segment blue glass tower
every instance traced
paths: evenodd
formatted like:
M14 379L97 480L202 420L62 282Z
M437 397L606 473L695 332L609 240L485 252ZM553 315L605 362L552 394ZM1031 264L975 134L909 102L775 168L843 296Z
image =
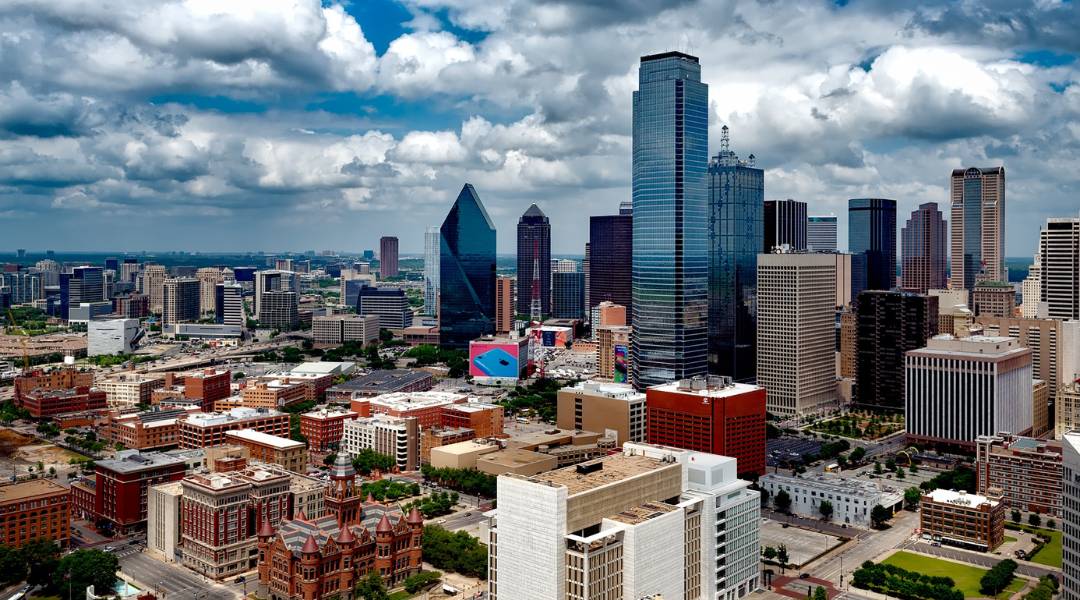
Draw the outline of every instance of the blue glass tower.
M81 303L100 302L104 300L104 279L102 267L75 267L71 273L61 273L60 278L60 315L63 320L69 320L69 311L71 307L78 307Z
M708 151L708 87L700 81L700 66L697 58L677 51L642 57L639 69L639 90L633 94L633 239L632 284L633 319L631 377L638 389L707 373L708 196L707 185Z
M494 332L496 261L496 229L472 185L466 183L441 227L440 256L440 343L445 346L463 348L468 347L469 341Z
M754 380L756 372L756 326L757 256L763 247L764 225L764 171L755 167L753 154L748 161L742 161L728 149L726 125L719 155L710 162L708 171L709 193L709 246L708 291L709 313L709 373L728 376L738 381Z
M896 287L897 263L897 232L896 201L888 199L863 198L849 200L849 251L852 255L863 254L866 262L865 271L865 289L852 289L853 297L865 290L890 290ZM853 282L858 278L853 272Z

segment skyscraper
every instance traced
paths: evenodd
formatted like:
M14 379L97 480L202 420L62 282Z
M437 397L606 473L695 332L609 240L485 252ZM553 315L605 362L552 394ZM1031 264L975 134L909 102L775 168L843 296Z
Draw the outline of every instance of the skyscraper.
M728 147L728 128L724 126L720 154L709 163L708 178L709 183L708 356L710 373L732 377L737 381L752 380L756 372L756 331L757 257L763 246L764 171L755 167L753 156L742 162Z
M905 352L925 347L928 339L938 334L938 297L894 291L865 291L858 296L854 310L856 317L856 345L855 349L856 377L853 399L855 403L863 407L886 408L900 410L904 408L902 392L905 384Z
M210 267L208 268L199 268L196 274L200 284L200 300L199 304L201 313L216 313L217 302L217 285L223 283L222 272L218 268Z
M787 244L793 251L807 250L807 203L789 200L774 200L764 201L763 245L762 253L770 253L776 247Z
M590 221L589 309L607 301L627 307L629 326L632 309L632 285L633 219L631 206L625 214L598 216L591 216Z
M921 204L918 209L912 212L901 233L902 261L902 286L905 291L926 294L931 289L944 289L947 278L947 233L946 224L936 202Z
M244 326L243 311L243 290L241 286L234 284L216 284L215 289L215 315L217 324Z
M1071 320L1080 319L1080 218L1052 218L1047 220L1047 227L1040 231L1040 265L1039 269L1040 301L1046 303L1047 316L1051 318Z
M951 288L972 290L981 273L984 281L1008 281L1007 272L1004 261L1005 209L1005 174L1004 167L982 168L954 169L951 176Z
M143 271L143 281L142 292L150 297L150 309L153 314L161 314L162 310L162 298L164 281L168 277L168 273L164 266L160 265L146 265Z
M445 346L463 348L468 346L469 341L494 331L496 262L496 229L472 185L466 183L442 225L440 245L440 343Z
M518 286L517 315L532 315L533 300L539 301L539 317L548 317L551 313L551 298L550 294L551 280L550 253L551 235L549 218L533 203L520 218L517 227L517 274Z
M639 72L639 89L633 95L633 239L632 284L633 325L632 342L632 381L639 389L703 374L707 371L708 196L707 192L708 144L708 86L701 82L699 59L678 51L641 57Z
M826 216L807 216L807 249L813 252L834 253L838 251L837 224L837 218L834 214Z
M426 229L425 236L425 260L424 264L425 274L424 310L427 315L438 315L438 301L440 277L440 243L441 235L439 226L431 226Z
M874 290L890 290L895 287L896 275L896 200L869 198L849 199L849 253L854 254L864 254L866 263L866 272L865 289ZM857 294L864 290L853 290L853 294Z
M495 330L497 334L508 334L513 330L515 313L514 312L514 279L510 277L498 277L496 280L496 298L495 321Z
M584 292L585 274L581 271L559 271L552 274L552 308L551 315L556 318L579 319L584 319L585 314L584 301Z
M103 271L101 267L75 267L71 273L61 273L60 282L61 319L68 320L70 308L76 308L82 303L100 302L104 300L104 284Z
M163 326L169 326L179 323L198 321L200 314L200 282L198 278L171 278L165 280L163 284L163 301L162 322Z
M380 239L380 264L379 269L381 278L397 277L399 273L398 266L398 237L385 236Z

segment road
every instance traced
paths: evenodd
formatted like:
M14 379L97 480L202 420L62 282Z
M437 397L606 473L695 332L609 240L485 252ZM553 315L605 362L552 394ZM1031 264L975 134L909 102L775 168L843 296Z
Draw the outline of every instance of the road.
M457 513L438 519L446 522L439 524L448 531L455 531L472 527L477 525L486 519L484 513L479 510L474 510L467 513ZM489 505L486 510L491 510Z
M814 577L840 584L842 575L848 582L852 572L865 561L874 559L881 554L902 545L918 522L918 514L904 511L895 517L890 528L882 531L865 532L857 538L847 543L840 552L832 555L827 559L813 563L807 571Z
M203 577L178 564L162 562L140 552L133 552L120 556L121 572L138 583L151 589L165 589L168 600L237 600L243 597L243 586L235 584L217 584L206 581ZM249 585L249 593L254 586Z
M854 537L863 530L850 526L846 528L842 527L842 524L804 517L800 519L797 516L768 509L762 509L761 516L780 523L788 523L792 525L838 537Z

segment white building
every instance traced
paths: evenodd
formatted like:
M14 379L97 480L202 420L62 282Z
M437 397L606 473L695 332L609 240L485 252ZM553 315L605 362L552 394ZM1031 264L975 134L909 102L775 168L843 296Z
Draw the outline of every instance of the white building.
M789 476L769 473L759 478L759 486L769 492L770 501L783 489L791 499L790 511L795 514L815 518L821 518L820 505L822 501L831 502L833 507L831 521L866 527L871 525L870 515L874 506L879 505L895 510L900 508L903 498L903 491L889 487L879 488L876 482L817 474L806 474L802 476Z
M626 443L622 453L530 477L508 474L498 476L499 509L488 512L489 592L492 600L533 600L539 598L568 598L578 600L664 598L699 598L735 600L759 588L760 516L759 493L748 489L749 482L736 479L736 459L646 444Z
M100 355L123 354L130 354L134 352L137 339L141 333L138 319L118 318L116 319L98 319L90 320L87 324L87 355L91 357Z
M420 463L419 422L415 417L401 418L382 415L373 417L344 421L343 434L340 447L341 451L355 455L365 448L369 448L380 454L395 457L400 471L410 471L419 469Z
M440 274L440 262L441 232L439 226L431 226L426 229L425 236L425 260L424 264L425 286L425 304L424 313L430 315L436 315L438 311L438 305Z
M311 327L313 342L316 346L339 346L348 341L357 341L364 345L379 341L380 317L376 315L350 314L343 315L323 316L314 317Z
M1040 300L1046 303L1047 317L1062 319L1080 319L1080 271L1076 268L1080 258L1080 218L1048 218L1046 227L1040 231L1040 244L1039 253L1041 257L1040 282L1041 289Z
M1062 600L1080 600L1080 431L1067 432L1063 437L1063 488L1062 503L1064 516L1062 526L1063 538L1062 542L1063 560L1061 586Z
M219 284L215 286L215 306L214 310L217 323L222 325L242 327L245 323L243 309L243 289L240 285L234 284Z
M834 214L826 216L808 216L806 238L808 251L812 252L829 253L837 253L837 218Z
M169 562L182 562L182 555L180 551L181 533L181 508L183 489L180 481L149 487L147 510L147 538L146 543L147 551L161 560Z

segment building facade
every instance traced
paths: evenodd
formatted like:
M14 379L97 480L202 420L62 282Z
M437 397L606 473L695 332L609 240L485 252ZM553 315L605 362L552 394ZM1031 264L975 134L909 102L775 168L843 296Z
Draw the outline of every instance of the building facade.
M225 437L228 444L245 447L249 450L251 459L270 464L276 464L294 473L305 473L307 468L307 453L305 444L285 437L272 435L249 429L226 432Z
M93 517L108 521L116 532L123 533L145 528L148 513L146 500L150 486L179 481L185 474L185 459L156 452L143 453L138 450L125 450L116 453L114 458L96 462Z
M625 211L616 215L590 216L589 259L589 299L590 309L602 302L609 301L627 307L627 326L632 318L632 275L633 227L632 204Z
M11 549L18 549L31 540L41 537L51 540L62 548L68 548L70 541L69 524L71 519L70 508L71 502L69 489L45 478L23 482L0 485L0 515L4 515L0 526L0 542Z
M552 305L551 298L551 229L549 219L536 204L532 204L519 219L517 227L517 275L519 284L516 314L523 315L532 315L534 302L541 318L551 316Z
M340 346L349 341L358 342L365 346L379 340L380 319L378 315L350 314L346 315L318 316L312 319L312 339L316 347L335 347Z
M87 323L87 357L117 354L130 354L134 352L135 344L140 332L138 319L119 318L115 319L93 319Z
M380 237L379 272L380 278L384 279L398 276L398 250L399 242L397 237L388 236Z
M788 199L786 200L768 200L763 202L763 245L760 253L767 254L773 252L775 248L785 247L791 251L803 251L807 249L807 203Z
M222 273L218 268L211 267L197 269L196 276L199 282L199 309L201 314L216 314L217 310L217 285L223 283Z
M215 302L214 306L215 320L217 324L236 326L245 326L243 306L243 288L237 284L215 284Z
M68 273L61 273L59 277L60 289L60 319L67 321L70 317L70 310L79 306L84 303L101 302L105 300L104 291L104 277L103 270L99 267L75 267Z
M555 318L578 319L585 320L585 273L580 271L570 272L559 271L551 273L551 316Z
M289 415L285 413L266 409L234 408L226 413L215 412L194 414L179 423L180 445L181 449L193 449L228 444L227 432L248 429L276 436L288 437L290 429Z
M875 506L880 505L894 512L902 507L903 499L902 489L880 487L877 483L860 479L826 476L819 473L811 473L791 476L769 472L758 480L759 487L768 492L770 498L775 498L780 491L786 491L791 500L789 511L794 514L814 518L821 518L820 502L829 502L833 505L832 521L865 527L871 526L871 511Z
M807 250L813 252L834 253L838 251L837 224L837 219L836 215L822 216L811 216L807 216Z
M951 176L951 254L951 289L973 290L981 274L984 281L1009 281L1005 260L1005 172L1003 167L984 168L953 169Z
M647 417L646 394L637 391L628 385L604 384L586 381L559 390L557 398L557 424L560 429L604 432L606 437L613 437L617 445L627 442L647 442Z
M943 489L937 489L923 495L920 504L920 525L923 537L945 544L988 552L1004 542L1005 505L1001 498L967 493L963 490L955 491Z
M863 255L865 262L865 288L852 291L855 296L864 289L873 290L892 290L896 285L896 247L897 233L896 200L871 198L849 199L848 251L854 255Z
M925 294L932 289L945 289L947 281L947 263L948 234L947 225L936 203L924 203L916 210L912 212L901 232L901 264L902 286L904 291Z
M1062 575L1060 588L1063 600L1080 600L1080 433L1069 432L1063 435L1063 490L1062 503L1064 516L1062 524Z
M1062 482L1063 468L1061 443L1039 439L1002 434L990 436L981 436L976 439L976 493L986 495L994 488L996 494L1000 492L1001 500L1009 509L1036 513L1058 519L1063 516L1062 499Z
M431 316L438 316L440 275L440 258L441 235L440 228L436 226L426 228L425 234L424 287L424 313Z
M170 278L163 281L162 310L162 326L168 326L180 323L196 321L200 318L200 281L196 278Z
M903 393L906 368L905 352L925 347L927 340L938 334L938 297L894 291L865 291L859 295L853 312L856 318L855 381L853 399L856 404L866 407L902 410L904 405Z
M515 279L508 277L499 277L496 281L496 296L494 326L497 334L509 334L513 329L516 314L521 314L514 312L515 303L514 298L514 287Z
M420 426L417 418L403 418L381 415L367 418L363 417L344 422L341 444L341 452L355 455L364 449L371 449L380 454L395 457L399 471L412 471L420 468Z
M385 394L428 391L434 385L434 375L428 371L399 369L400 370L374 370L350 380L333 386L327 392L327 401L332 402L347 402L355 398L371 398Z
M494 331L496 260L496 229L474 188L466 183L443 223L440 232L440 302L439 306L440 344L456 348L467 348L470 341Z
M972 295L972 302L975 316L985 315L1006 318L1015 317L1016 299L1016 293L1012 284L1007 282L980 282L976 283Z
M307 441L308 449L317 452L328 452L337 448L340 444L343 434L345 422L357 418L357 413L342 409L323 408L319 410L300 414L300 427L301 433Z
M1039 300L1046 303L1046 317L1075 320L1080 319L1080 218L1051 218L1040 232Z

